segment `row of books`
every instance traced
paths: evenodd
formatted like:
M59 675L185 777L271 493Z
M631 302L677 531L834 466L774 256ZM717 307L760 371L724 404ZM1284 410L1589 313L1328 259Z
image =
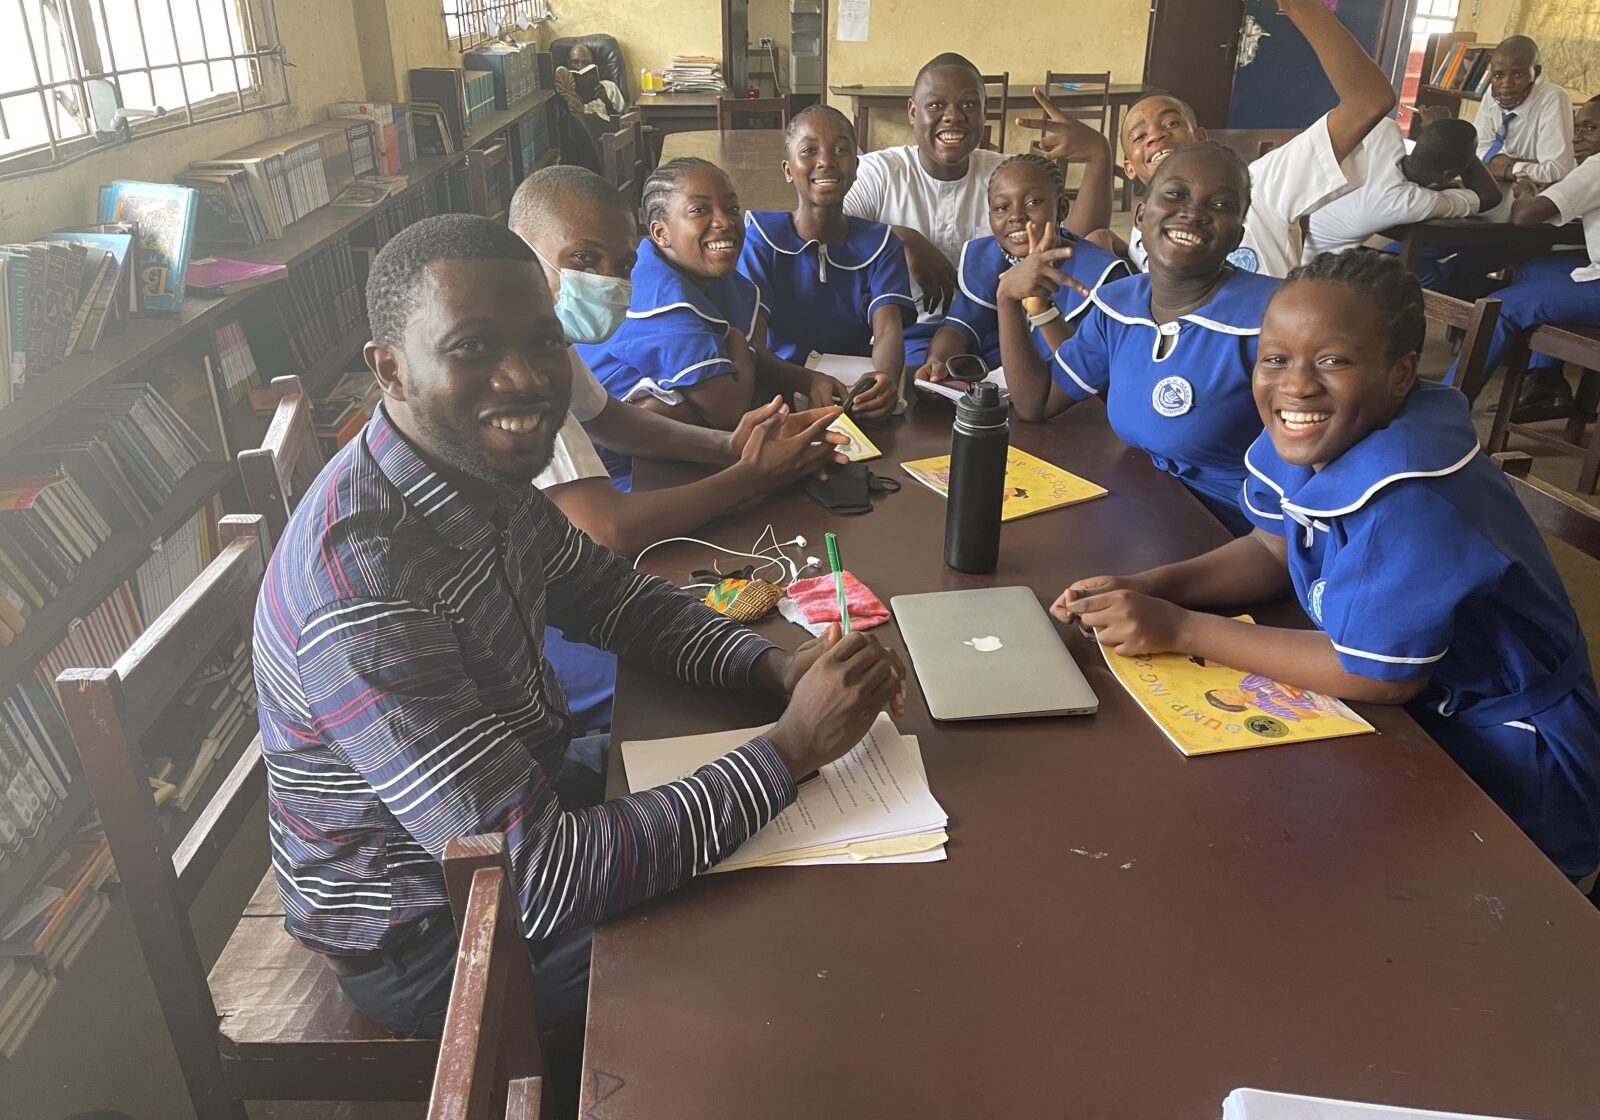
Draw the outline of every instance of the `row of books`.
M663 75L671 92L699 92L720 93L725 89L719 61L712 56L702 55L680 55L675 56L670 66L666 68Z
M220 246L248 246L283 237L285 228L328 203L359 177L378 173L379 163L377 128L372 119L336 118L251 144L215 159L193 163L177 181L205 193L208 201L200 236L203 243Z
M531 96L539 88L538 53L533 44L498 42L481 50L465 53L463 60L468 69L491 73L494 88L495 106L500 109L507 109Z
M342 235L289 271L288 280L272 288L293 362L300 370L311 365L331 350L363 321L365 308L362 289L355 272L349 235Z
M147 623L159 617L184 589L197 579L204 568L221 551L217 524L223 515L220 495L213 495L206 505L184 524L153 546L151 554L138 569L132 581L139 616Z
M27 851L61 809L75 780L71 740L52 685L35 679L18 682L0 698L0 864Z
M1438 88L1466 92L1481 96L1487 90L1490 80L1490 62L1494 49L1493 45L1481 46L1466 42L1455 42L1451 46L1437 66L1430 84Z
M417 157L412 121L412 107L402 103L370 102L334 102L327 107L329 119L347 119L370 120L374 125L381 175L389 177L396 176Z
M192 753L152 759L151 775L174 786L169 807L185 812L193 808L218 762L236 757L235 748L242 739L254 737L256 700L248 648L242 636L237 635L220 643L216 656L199 672L179 699L166 710L149 737L149 741L194 744Z
M83 395L71 416L24 449L0 457L0 645L9 645L34 613L58 597L75 582L82 567L114 533L136 531L153 519L175 492L179 483L210 451L162 395L147 383L124 383Z
M436 106L443 114L449 141L456 151L465 148L474 126L496 111L495 72L452 67L423 67L411 69L409 73L410 94L413 102Z
M112 223L52 232L39 241L0 246L0 297L4 301L0 320L0 408L25 395L25 385L30 371L38 383L45 373L73 355L95 351L114 322L139 310L137 227L131 223Z

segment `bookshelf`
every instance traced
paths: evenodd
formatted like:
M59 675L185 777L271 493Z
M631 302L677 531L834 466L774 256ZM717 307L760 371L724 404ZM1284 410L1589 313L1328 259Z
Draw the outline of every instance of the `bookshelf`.
M1491 50L1498 44L1478 42L1476 33L1471 31L1451 31L1430 34L1423 54L1421 79L1415 101L1416 110L1438 105L1448 108L1452 114L1459 115L1463 104L1481 102L1482 96L1473 90L1435 85L1432 80L1438 75L1440 65L1448 59L1453 48L1461 46L1469 50ZM1411 134L1415 136L1419 126L1418 118L1414 115L1412 119Z

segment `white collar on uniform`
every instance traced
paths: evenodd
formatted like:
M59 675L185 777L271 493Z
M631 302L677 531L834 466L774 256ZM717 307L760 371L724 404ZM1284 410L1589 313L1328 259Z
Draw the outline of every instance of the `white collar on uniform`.
M1234 269L1207 303L1180 318L1209 330L1240 336L1259 336L1265 307L1280 281L1275 278ZM1094 290L1091 299L1105 314L1127 325L1143 325L1159 331L1159 327L1150 315L1151 281L1149 273L1139 273L1125 281L1116 282Z
M816 246L827 265L854 271L868 267L879 257L887 245L892 231L888 225L852 216L847 219L847 232L844 241L834 245L824 244L815 239L802 239L795 227L792 214L785 211L746 211L746 226L773 250L796 257L812 246Z

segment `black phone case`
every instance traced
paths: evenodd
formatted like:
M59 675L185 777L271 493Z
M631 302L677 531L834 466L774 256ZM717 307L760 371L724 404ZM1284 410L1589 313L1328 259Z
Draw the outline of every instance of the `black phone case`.
M853 463L840 466L830 466L827 480L809 479L803 484L807 494L836 514L852 514L868 512L871 508L868 469L865 464Z

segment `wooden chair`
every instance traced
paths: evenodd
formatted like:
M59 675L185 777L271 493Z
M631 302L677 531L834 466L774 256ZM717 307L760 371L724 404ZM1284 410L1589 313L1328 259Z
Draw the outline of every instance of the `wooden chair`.
M1004 152L1008 117L1009 71L995 74L979 74L985 93L985 103L983 117L983 139L980 146Z
M1500 310L1500 300L1487 298L1472 303L1438 292L1423 290L1425 317L1463 332L1459 355L1454 367L1454 375L1446 378L1445 383L1457 388L1480 383L1485 373L1483 368Z
M196 1114L202 1120L247 1120L243 1100L426 1100L438 1051L437 1041L398 1039L354 1010L321 957L288 937L273 873L268 872L208 978L188 910L265 785L259 735L244 749L185 837L170 838L162 828L150 788L143 741L162 710L235 624L248 635L271 543L260 515L230 515L221 521L224 548L111 668L74 668L60 674L58 692L123 888L123 893Z
M299 497L323 468L325 461L312 422L312 403L297 375L276 377L270 385L277 396L277 404L261 447L241 451L237 457L247 503L251 511L264 519L269 540L275 542L282 536L290 514Z
M444 857L446 883L460 936L455 970L427 1120L488 1120L492 1117L537 1117L541 1103L543 1067L535 1012L530 955L521 931L503 833L449 840Z
M1584 553L1592 559L1600 559L1600 509L1532 475L1533 458L1524 452L1500 452L1491 456L1507 475L1519 499L1540 531L1557 538Z
M637 134L633 129L621 129L601 134L600 143L602 171L605 178L620 192L631 207L636 208Z
M1576 489L1581 494L1595 494L1600 477L1600 437L1592 433L1584 443L1584 429L1595 419L1596 407L1600 402L1600 327L1568 327L1545 324L1537 327L1519 344L1509 359L1501 397L1484 449L1492 454L1504 451L1511 432L1583 460ZM1546 354L1582 371L1575 404L1560 435L1529 427L1529 423L1513 422L1512 418L1532 353Z
M765 98L742 98L725 96L717 98L717 127L719 131L729 131L751 126L740 126L739 121L758 116L770 118L776 116L780 130L787 127L791 113L791 96L786 93L775 97Z
M1098 101L1076 101L1066 104L1056 106L1065 117L1084 122L1102 134L1107 136L1111 117L1109 91L1111 72L1068 72L1046 71L1043 88L1047 96L1053 97L1063 91L1062 86L1073 86L1071 92L1078 96L1099 94ZM1131 182L1123 175L1122 206L1125 211L1131 207ZM1042 145L1037 140L1030 144L1030 151L1042 154ZM1120 166L1113 157L1113 177L1121 175ZM1109 140L1115 157L1118 138L1110 135ZM1077 188L1068 188L1068 197L1076 199L1078 192ZM1066 172L1065 161L1059 161L1064 176Z

